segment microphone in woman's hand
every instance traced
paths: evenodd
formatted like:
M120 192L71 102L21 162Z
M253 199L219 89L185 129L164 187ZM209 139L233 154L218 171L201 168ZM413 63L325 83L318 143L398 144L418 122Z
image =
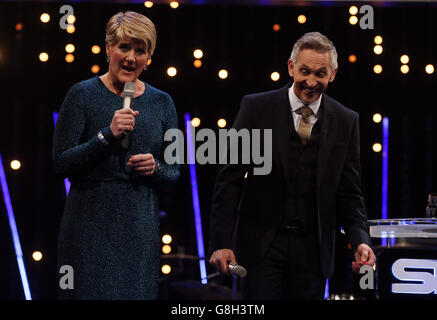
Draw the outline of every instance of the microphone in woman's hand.
M132 99L135 91L135 86L133 82L126 82L124 87L123 96L123 109L131 108L132 103ZM130 141L130 132L126 132L122 135L121 140L121 146L126 149L128 148Z

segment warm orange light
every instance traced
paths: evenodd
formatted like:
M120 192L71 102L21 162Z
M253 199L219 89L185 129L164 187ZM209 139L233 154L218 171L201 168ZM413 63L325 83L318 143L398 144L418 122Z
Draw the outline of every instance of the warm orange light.
M67 18L67 22L70 24L74 24L76 21L76 17L73 15L69 15Z
M375 65L373 69L374 73L377 74L381 74L383 69L381 65L377 64L379 65Z
M198 117L196 117L191 120L191 124L195 127L198 127L200 125L201 121Z
M406 74L409 72L409 66L407 65L402 65L400 69L401 71L401 73Z
M179 3L177 1L174 1L170 2L170 7L173 9L175 9L179 7Z
M198 59L194 60L193 64L195 68L200 68L202 65L202 61Z
M21 23L17 23L15 27L16 31L21 31L23 28L23 24Z
M91 72L95 74L99 73L100 69L99 65L93 65L91 68Z
M65 57L65 61L68 63L72 63L74 60L75 59L73 54L67 54Z
M350 55L349 55L348 60L350 63L354 63L358 60L357 59L356 55L352 54Z
M300 24L302 24L306 23L307 19L305 15L299 15L297 19Z
M353 25L357 24L358 22L358 18L355 16L351 16L349 19L349 23Z
M74 25L70 24L69 24L66 29L67 33L70 33L71 34L75 32L75 28Z
M382 36L378 35L374 37L374 43L379 45L382 44L383 40Z
M92 53L94 54L98 54L102 51L101 50L100 46L96 45L93 45L91 48Z
M171 249L172 250L170 245L165 245L162 247L162 251L164 254L168 254L171 253Z
M274 24L272 28L274 32L276 32L280 31L281 28L279 24Z

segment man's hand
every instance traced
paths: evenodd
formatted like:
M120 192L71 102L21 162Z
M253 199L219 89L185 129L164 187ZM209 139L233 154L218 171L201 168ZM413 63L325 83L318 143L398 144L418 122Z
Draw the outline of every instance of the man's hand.
M230 274L228 263L237 264L233 250L229 249L220 249L215 251L214 251L209 261L210 264L216 267L219 271L220 272L224 274Z
M376 261L376 257L372 249L366 244L362 243L357 248L357 249L354 254L355 259L356 260L352 262L352 268L354 272L358 272L361 266L364 265L369 265L373 267Z

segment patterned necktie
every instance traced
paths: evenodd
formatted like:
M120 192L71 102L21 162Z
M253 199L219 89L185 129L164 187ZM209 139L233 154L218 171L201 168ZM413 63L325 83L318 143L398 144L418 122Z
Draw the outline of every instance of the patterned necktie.
M310 138L311 134L311 120L310 118L313 113L311 108L306 105L305 105L300 108L301 118L297 132L300 137L302 144L306 144Z

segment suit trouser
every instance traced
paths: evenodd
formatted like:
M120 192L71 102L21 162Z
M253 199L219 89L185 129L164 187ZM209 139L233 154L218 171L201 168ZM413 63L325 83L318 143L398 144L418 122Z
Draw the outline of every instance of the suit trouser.
M321 271L318 240L316 231L304 234L302 232L289 229L279 229L270 247L264 257L258 264L247 267L247 277L241 281L242 295L243 299L264 299L269 300L292 299L323 299L325 290L326 280Z

